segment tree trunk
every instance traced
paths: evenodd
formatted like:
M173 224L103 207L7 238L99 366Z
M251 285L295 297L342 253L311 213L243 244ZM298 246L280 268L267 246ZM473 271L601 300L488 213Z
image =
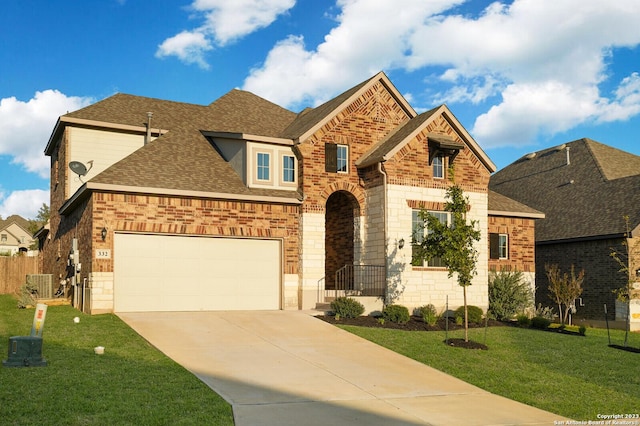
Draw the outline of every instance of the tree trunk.
M464 336L465 342L468 342L468 314L467 301L467 297L466 286L463 286L464 307L464 325L465 329Z

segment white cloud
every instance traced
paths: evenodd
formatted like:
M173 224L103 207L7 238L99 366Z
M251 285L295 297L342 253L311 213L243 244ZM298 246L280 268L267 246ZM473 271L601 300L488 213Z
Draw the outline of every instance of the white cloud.
M209 66L204 58L204 53L212 49L211 43L206 39L206 35L201 32L196 31L192 32L184 31L166 40L157 48L156 57L161 58L169 56L177 56L183 62L189 64L196 64L207 70Z
M636 0L617 0L604 6L600 0L515 0L509 4L494 2L476 16L451 13L463 0L442 0L438 1L404 0L400 8L397 2L376 2L369 0L337 0L340 14L336 18L337 24L318 46L306 46L302 36L291 36L275 44L260 67L252 70L242 87L276 103L293 108L307 103L318 104L378 71L400 69L432 76L424 85L441 91L431 98L430 103L471 103L489 110L478 118L471 133L486 147L531 143L539 135L564 131L582 123L625 119L640 113L639 84L637 73L623 80L618 90L610 96L599 91L608 78L616 47L636 47L640 42L640 10ZM416 100L422 95L413 89Z
M14 214L19 215L26 219L34 219L43 203L49 205L49 191L35 189L33 190L24 190L14 191L5 197L4 193L0 192L0 217L5 218Z
M156 53L156 57L176 56L183 62L190 64L196 64L205 69L210 68L205 59L205 52L212 50L214 46L224 46L273 23L279 15L285 13L295 5L295 0L194 0L190 7L200 19L204 20L204 24L193 30L185 30L176 35L166 39L160 44Z
M12 163L22 165L27 172L36 173L41 177L45 178L49 177L49 160L44 154L44 149L58 117L68 112L76 110L87 105L92 101L88 98L70 97L56 90L46 90L41 92L36 92L33 98L25 102L12 97L0 99L0 155L9 155L12 159Z
M375 2L368 0L340 0L336 3L341 9L341 14L336 18L338 25L325 36L324 41L314 50L307 50L302 36L292 36L278 43L269 53L262 67L254 69L245 81L243 88L281 105L291 106L301 104L312 98L314 104L319 104L342 90L382 69L400 67L404 61L404 53L409 47L408 42L411 35L429 16L443 11L463 0L439 0L427 2L420 0L404 0L400 8L396 2Z

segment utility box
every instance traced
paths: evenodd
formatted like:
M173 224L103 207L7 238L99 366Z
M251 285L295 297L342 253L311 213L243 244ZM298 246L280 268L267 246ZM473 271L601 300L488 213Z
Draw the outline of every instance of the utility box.
M9 338L8 359L3 361L2 363L4 367L19 367L42 366L46 366L47 364L46 360L42 358L42 337L32 336L15 336Z

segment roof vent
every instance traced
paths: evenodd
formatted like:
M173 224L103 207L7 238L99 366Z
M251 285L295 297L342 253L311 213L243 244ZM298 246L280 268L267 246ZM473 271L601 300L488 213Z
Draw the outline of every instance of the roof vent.
M559 145L554 148L554 150L558 152L564 150L566 148L566 144L561 144L563 145Z
M534 159L537 155L537 153L536 152L532 152L527 154L524 156L525 159L530 160Z

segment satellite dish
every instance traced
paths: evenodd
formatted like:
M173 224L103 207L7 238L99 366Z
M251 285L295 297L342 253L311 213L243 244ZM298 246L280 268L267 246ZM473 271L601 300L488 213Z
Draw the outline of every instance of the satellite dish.
M77 174L80 181L82 182L82 176L85 176L90 169L92 168L93 164L93 160L92 160L88 162L90 166L87 170L87 168L82 162L76 161L72 161L69 163L69 167L73 172Z
M83 163L76 161L72 161L69 163L69 167L72 171L80 176L82 176L86 175L87 171L88 171L86 167Z

